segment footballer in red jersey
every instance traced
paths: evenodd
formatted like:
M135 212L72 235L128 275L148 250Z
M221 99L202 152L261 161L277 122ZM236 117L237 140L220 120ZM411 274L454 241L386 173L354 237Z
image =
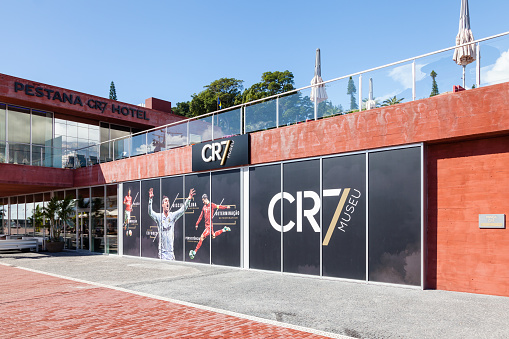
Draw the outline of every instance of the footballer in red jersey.
M128 193L125 197L123 203L125 205L124 222L124 230L126 230L129 224L130 216L132 209L132 203L131 188L130 190L129 188Z
M224 205L217 205L209 201L207 194L202 194L202 201L204 205L202 209L201 213L196 223L196 229L198 229L199 224L204 217L205 229L202 233L199 241L195 249L189 252L189 256L192 260L201 246L203 241L207 237L212 234L212 239L218 236L224 232L230 231L230 228L225 226L220 230L214 232L212 220L214 216L214 211L217 209L230 209L230 206Z

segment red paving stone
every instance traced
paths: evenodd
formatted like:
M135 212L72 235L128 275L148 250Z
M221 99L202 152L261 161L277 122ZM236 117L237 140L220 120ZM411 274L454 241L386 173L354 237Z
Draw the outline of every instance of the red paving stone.
M0 338L116 338L279 338L283 337L300 338L326 338L318 335L236 317L130 293L28 271L18 268L0 265Z

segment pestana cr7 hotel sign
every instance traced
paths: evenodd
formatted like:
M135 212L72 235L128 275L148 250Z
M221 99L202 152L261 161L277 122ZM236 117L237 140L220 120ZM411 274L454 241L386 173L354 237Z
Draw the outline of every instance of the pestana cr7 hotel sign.
M249 135L246 134L238 136L192 145L192 171L198 171L209 170L236 166L240 166L249 164Z
M85 107L105 113L107 110L108 102L85 97L81 98L78 94L70 94L65 92L40 86L36 86L19 82L13 82L14 93L20 92L23 93L27 96L42 98L51 101L58 101L62 103L77 106ZM146 111L136 108L113 103L111 103L108 113L116 113L122 117L130 116L137 119L150 120L147 116Z

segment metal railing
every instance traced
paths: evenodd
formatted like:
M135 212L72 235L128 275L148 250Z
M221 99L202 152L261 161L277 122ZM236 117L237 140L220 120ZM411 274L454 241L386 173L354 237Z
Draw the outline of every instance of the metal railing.
M462 69L452 59L456 45L448 48L325 81L321 84L308 86L202 115L151 129L124 137L110 140L91 146L77 149L73 161L75 168L142 155L235 135L276 128L331 116L346 114L363 110L426 98L432 95L433 81L441 94L452 90L453 86L462 84ZM509 81L509 68L505 68L504 60L509 58L509 31L486 38L474 41L477 49L477 57L474 63L466 67L465 80L470 87L480 87ZM310 99L313 87L325 86L328 98L320 102L315 102ZM483 63L481 67L481 51L483 51ZM433 70L436 75L433 79L430 75Z

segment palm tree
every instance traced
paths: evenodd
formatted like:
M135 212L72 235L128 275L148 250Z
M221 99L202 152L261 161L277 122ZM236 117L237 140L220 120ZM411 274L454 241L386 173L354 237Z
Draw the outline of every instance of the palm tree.
M383 107L397 104L401 103L404 99L405 98L400 98L398 99L395 95L394 97L384 100L381 106Z
M74 210L74 202L71 197L67 197L62 200L60 200L54 195L43 209L43 215L49 219L50 224L49 241L52 242L60 241L61 226L57 224L58 219L61 223L67 224Z
M49 241L59 241L60 232L56 223L57 215L59 208L60 203L57 197L53 196L46 205L43 209L43 215L48 219L50 224L49 227Z
M57 213L58 217L63 224L69 226L69 221L71 217L74 212L74 206L75 204L73 199L69 195L59 202L59 209Z

